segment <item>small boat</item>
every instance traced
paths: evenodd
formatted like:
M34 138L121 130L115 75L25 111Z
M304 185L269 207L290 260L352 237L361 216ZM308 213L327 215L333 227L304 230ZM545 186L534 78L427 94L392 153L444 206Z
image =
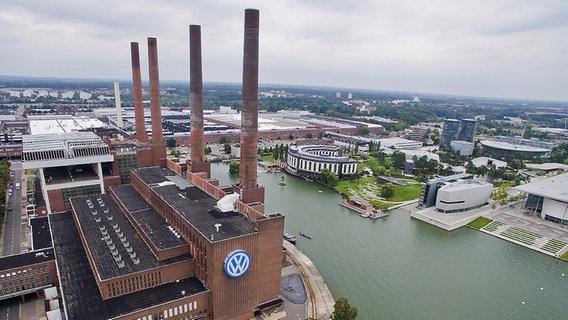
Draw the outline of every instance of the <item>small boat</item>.
M373 209L368 215L368 217L373 219L377 219L388 216L389 214L388 210L381 210Z
M369 217L369 213L365 212L364 212L359 215L363 218L368 218Z
M287 232L286 231L283 235L284 239L291 243L295 245L297 240L295 236Z
M312 237L302 232L299 232L299 236L300 235L308 239L312 239Z

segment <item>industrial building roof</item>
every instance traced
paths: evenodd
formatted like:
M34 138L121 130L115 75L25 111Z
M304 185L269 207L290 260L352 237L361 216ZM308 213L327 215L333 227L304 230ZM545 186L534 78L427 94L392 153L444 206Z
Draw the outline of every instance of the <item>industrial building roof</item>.
M185 297L209 291L197 278L193 277L155 287L106 300L103 301L92 272L88 272L90 266L72 215L68 212L50 215L50 224L53 231L54 244L56 249L62 294L69 319L90 319L94 320L115 318L139 310L162 304L182 298L182 291L185 291Z
M513 190L517 190L523 192L555 200L564 202L568 202L568 173L563 173L565 174L557 175L552 177L521 185L512 188Z
M32 235L31 235L33 250L38 250L47 248L52 247L51 238L51 232L49 227L48 218L46 217L41 217L37 218L29 219L31 230Z
M30 116L30 130L32 135L42 134L63 133L68 133L80 131L94 128L98 128L106 126L103 122L95 118L81 117L58 116L58 119L38 119Z
M52 260L55 258L53 248L46 249L24 253L0 257L0 271L6 270L22 266L30 265L44 262ZM1 271L0 274L1 277Z
M120 186L112 187L112 191L126 208L137 224L141 228L158 249L167 249L188 244L179 234L176 234L172 228L161 215L150 206L131 185L122 185Z
M217 200L200 189L196 186L187 181L181 182L172 177L178 176L171 170L166 168L150 167L132 170L133 173L149 186L184 218L208 239L212 242L220 241L257 232L253 223L247 219L244 215L234 211L222 212L216 207ZM221 224L218 233L215 225Z
M70 200L73 211L78 220L81 229L86 239L86 243L89 247L99 277L103 280L125 275L188 259L192 257L189 254L173 258L160 262L157 259L139 236L129 221L109 195L99 195L74 198Z

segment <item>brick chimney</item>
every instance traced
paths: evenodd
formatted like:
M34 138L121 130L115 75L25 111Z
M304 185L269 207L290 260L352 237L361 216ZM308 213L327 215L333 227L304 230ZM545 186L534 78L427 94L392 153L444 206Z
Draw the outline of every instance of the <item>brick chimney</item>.
M259 54L259 11L255 9L245 9L244 37L243 76L242 91L241 135L240 141L241 145L240 164L240 189L241 199L246 203L257 202L264 202L264 188L257 184L257 174L258 116L258 76Z
M163 138L161 109L160 96L159 72L158 65L157 38L149 37L148 40L148 52L149 70L150 92L151 121L152 123L152 162L154 166L161 166L165 165L166 153L166 146Z
M149 142L148 136L145 130L144 112L143 105L143 100L142 85L140 63L139 50L139 46L137 42L131 42L131 51L132 73L133 92L134 104L135 117L136 137L140 142Z
M191 135L191 162L188 168L192 172L206 172L208 179L210 176L210 166L209 162L205 162L204 143L203 97L202 70L201 35L201 26L197 25L189 25L190 56L190 113Z

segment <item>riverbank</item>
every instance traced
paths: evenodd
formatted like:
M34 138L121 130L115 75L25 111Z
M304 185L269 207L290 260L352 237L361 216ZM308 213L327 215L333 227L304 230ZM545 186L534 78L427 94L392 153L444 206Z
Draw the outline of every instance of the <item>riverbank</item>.
M333 308L335 301L323 277L315 265L300 249L288 242L284 241L284 246L291 261L296 267L303 282L307 298L306 302L307 310L306 318L321 319L329 319L333 311Z

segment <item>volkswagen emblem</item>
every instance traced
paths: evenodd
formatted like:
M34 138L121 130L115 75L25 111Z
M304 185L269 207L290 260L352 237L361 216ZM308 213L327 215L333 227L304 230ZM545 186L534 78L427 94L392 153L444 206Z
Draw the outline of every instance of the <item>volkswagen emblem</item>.
M234 250L228 254L224 261L224 268L227 275L232 278L238 278L245 274L248 270L250 266L250 256L246 251L242 250Z

